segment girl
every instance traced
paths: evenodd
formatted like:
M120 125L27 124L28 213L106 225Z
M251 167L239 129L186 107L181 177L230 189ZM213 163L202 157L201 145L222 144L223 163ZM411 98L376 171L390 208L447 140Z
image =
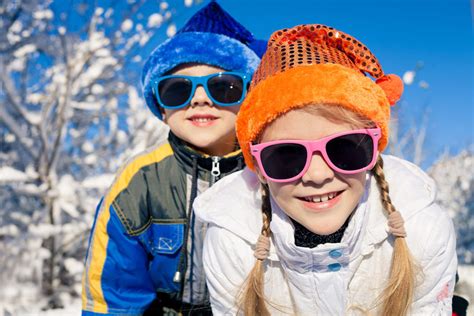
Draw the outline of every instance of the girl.
M388 142L390 108L399 98L404 87L397 76L384 74L377 60L364 45L346 34L322 25L303 25L275 32L268 43L267 50L252 81L250 91L237 117L237 134L248 168L227 177L198 198L194 204L197 217L210 224L205 242L203 258L213 311L217 314L271 315L278 314L309 315L339 315L354 314L377 315L449 315L456 271L455 235L451 219L434 203L435 189L434 182L412 163L381 154ZM365 74L377 78L375 82Z

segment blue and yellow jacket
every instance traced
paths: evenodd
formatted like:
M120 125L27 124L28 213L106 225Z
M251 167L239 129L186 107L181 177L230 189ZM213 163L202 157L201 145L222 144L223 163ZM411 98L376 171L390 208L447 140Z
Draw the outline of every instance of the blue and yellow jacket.
M142 315L150 305L165 297L176 302L184 302L190 304L205 304L209 301L201 259L202 246L206 225L195 219L191 206L195 197L223 176L243 168L243 161L240 150L225 157L211 157L200 154L187 146L171 132L167 142L134 158L122 168L106 195L102 199L97 209L90 237L82 286L82 315Z

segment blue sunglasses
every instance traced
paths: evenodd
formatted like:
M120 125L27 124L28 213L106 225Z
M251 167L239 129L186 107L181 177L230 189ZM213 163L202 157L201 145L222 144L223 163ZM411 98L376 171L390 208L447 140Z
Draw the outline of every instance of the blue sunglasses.
M193 76L175 75L164 76L155 81L153 87L153 92L160 106L167 109L178 109L187 106L193 97L197 86L202 86L210 99L213 103L219 106L231 106L240 104L243 100L246 94L248 85L251 78L245 74L237 72L221 72L209 75L197 77Z

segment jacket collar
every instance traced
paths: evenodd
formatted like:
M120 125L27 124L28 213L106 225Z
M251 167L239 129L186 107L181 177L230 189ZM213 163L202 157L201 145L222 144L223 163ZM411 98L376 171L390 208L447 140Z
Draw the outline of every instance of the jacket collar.
M170 131L169 133L168 140L172 148L176 158L187 174L191 174L194 162L196 159L199 172L199 178L203 179L207 179L209 176L213 166L213 162L218 161L219 164L220 178L227 174L234 172L243 168L244 164L241 150L239 149L223 157L211 156L201 153L188 146L186 143Z

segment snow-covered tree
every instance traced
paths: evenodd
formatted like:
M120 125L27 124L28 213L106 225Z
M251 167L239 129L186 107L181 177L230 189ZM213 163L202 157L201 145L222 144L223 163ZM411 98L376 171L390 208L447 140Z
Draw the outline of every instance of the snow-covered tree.
M457 250L460 263L465 264L474 264L474 151L471 149L467 149L455 156L443 156L430 168L429 173L435 180L438 186L437 195L437 202L442 207L447 210L453 219L457 234Z
M149 44L155 33L161 32L171 36L176 29L172 21L174 10L165 1L149 2L136 0L81 2L28 0L0 1L0 267L0 305L7 311L20 310L34 303L49 308L61 307L80 295L80 281L89 231L92 224L95 206L125 159L153 144L166 135L166 127L147 110L138 92L141 65L152 48ZM192 5L192 1L186 1L186 6Z

